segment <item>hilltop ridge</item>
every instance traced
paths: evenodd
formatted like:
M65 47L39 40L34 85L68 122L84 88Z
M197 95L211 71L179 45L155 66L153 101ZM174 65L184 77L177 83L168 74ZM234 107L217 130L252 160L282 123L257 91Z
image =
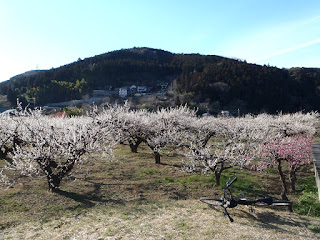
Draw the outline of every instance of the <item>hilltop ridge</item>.
M6 95L13 105L17 96L26 102L33 102L32 99L37 99L37 104L41 105L51 102L59 102L82 98L86 95L92 96L94 90L98 89L103 90L107 87L119 88L124 86L139 85L153 88L162 83L168 83L171 87L171 94L173 99L168 105L187 103L192 106L205 106L206 110L219 109L241 109L245 112L266 112L273 113L279 111L290 112L304 110L320 110L320 69L314 68L303 68L281 69L274 67L251 64L241 60L212 55L188 54L178 54L158 49L144 47L118 50L106 53L74 62L54 69L32 71L13 77L9 80L0 84L0 93Z

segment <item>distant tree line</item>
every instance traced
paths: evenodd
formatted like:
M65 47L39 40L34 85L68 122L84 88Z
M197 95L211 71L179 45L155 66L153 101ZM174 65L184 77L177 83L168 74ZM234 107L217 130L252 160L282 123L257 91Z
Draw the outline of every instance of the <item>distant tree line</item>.
M174 87L176 91L176 105L186 103L197 106L206 101L209 110L218 109L240 109L245 112L263 112L274 113L278 111L293 112L301 110L320 110L320 69L297 68L293 69L281 69L273 67L249 64L244 61L210 55L188 54L174 54L162 50L146 48L134 48L111 52L82 60L51 70L22 74L0 84L0 93L6 95L9 101L14 105L18 96L21 102L32 102L36 98L36 104L41 105L51 102L58 102L81 98L84 94L91 94L94 89L103 89L107 84L116 87L127 86L131 84L153 86L160 82L174 81Z

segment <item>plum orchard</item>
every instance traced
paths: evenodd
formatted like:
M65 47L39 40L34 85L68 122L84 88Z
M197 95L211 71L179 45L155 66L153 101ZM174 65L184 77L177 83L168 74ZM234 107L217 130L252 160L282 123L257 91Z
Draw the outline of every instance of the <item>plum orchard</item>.
M159 110L154 112L149 112L145 110L131 110L127 104L123 106L110 106L103 110L93 109L87 116L64 118L55 118L42 115L40 111L21 111L16 117L0 116L0 145L3 156L8 154L9 159L4 171L12 170L25 175L44 174L48 182L49 190L55 190L59 188L61 180L72 171L75 164L80 163L83 156L93 151L102 151L108 154L117 143L128 141L132 152L137 152L140 143L144 142L150 149L154 156L155 163L160 163L160 158L163 149L169 147L178 151L185 156L182 163L184 171L193 172L201 171L205 173L212 172L215 176L217 185L219 185L222 172L226 169L235 166L250 169L254 165L256 170L266 167L274 167L280 157L276 153L281 147L269 148L277 143L281 146L287 146L290 139L290 145L300 145L305 139L309 140L315 132L314 126L318 115L314 113L305 114L299 113L273 116L264 114L253 116L249 115L239 118L210 117L198 118L196 112L184 106ZM280 159L288 162L294 179L295 171L300 164L309 163L310 143L301 148L290 147ZM295 151L307 151L297 157ZM3 183L8 181L2 172Z
M189 118L180 124L188 126L188 130L175 135L184 140L184 146L189 150L181 152L187 157L184 163L185 169L190 172L195 172L201 169L204 172L212 171L215 175L216 181L216 185L220 185L220 177L223 170L235 166L239 166L244 168L248 168L258 162L261 166L267 161L275 162L269 156L265 155L266 147L276 141L281 141L288 137L295 140L298 135L300 141L292 141L292 145L296 146L286 150L292 152L286 156L286 161L292 162L292 169L297 169L298 165L310 162L310 155L312 150L309 144L304 144L299 148L300 142L310 142L310 137L314 135L315 131L315 124L317 120L317 114L313 113L308 114L297 113L291 114L273 116L264 114L259 115L255 117L249 115L241 118L207 118L195 119L191 122ZM296 157L298 148L301 159L297 162ZM271 163L263 166L274 167ZM302 150L307 152L301 155ZM212 137L212 141L207 141ZM256 169L262 170L262 167Z
M129 111L128 109L120 115L121 121L119 127L122 133L122 141L128 141L132 152L137 152L138 147L143 141L148 146L154 155L155 163L159 165L162 149L169 145L174 146L179 144L180 139L175 135L185 130L186 130L183 124L183 119L188 119L192 121L196 120L196 115L195 111L189 109L185 106L180 106L182 107L162 109L154 112L149 112L145 110L135 110Z
M268 134L267 125L249 115L243 118L211 118L197 119L192 122L189 121L193 126L189 128L193 131L183 132L189 135L184 138L188 140L185 145L188 150L185 154L187 159L184 162L185 169L190 172L201 170L205 173L209 171L213 172L215 176L216 185L220 185L220 178L223 170L234 166L247 167L251 162L251 161L259 156L262 142L267 140L271 135ZM208 141L212 136L214 137L212 141Z
M7 143L6 139L13 139L17 136L20 142L14 146L9 154L11 160L5 168L5 170L12 170L18 172L23 175L31 176L43 173L47 179L49 191L57 190L63 177L70 173L76 163L79 163L81 158L84 154L103 149L105 153L111 153L112 148L117 142L119 134L118 129L112 125L117 122L117 115L124 110L120 107L114 107L106 110L99 114L91 114L93 116L65 118L55 118L48 116L42 115L40 111L30 111L15 117L2 117L1 121L8 124L4 125L12 131L6 132L3 125L1 125L1 131L2 147ZM4 178L6 182L8 178Z

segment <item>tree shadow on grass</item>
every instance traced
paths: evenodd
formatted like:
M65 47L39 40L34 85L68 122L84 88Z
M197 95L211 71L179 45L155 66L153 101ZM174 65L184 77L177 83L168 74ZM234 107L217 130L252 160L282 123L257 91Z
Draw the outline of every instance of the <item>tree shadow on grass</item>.
M308 224L309 220L300 216L297 218L294 216L291 217L287 215L282 216L281 211L277 212L271 212L269 211L257 213L251 213L245 210L241 210L237 213L232 214L237 217L242 218L250 219L250 223L244 223L245 225L249 225L253 222L260 227L264 229L268 229L277 231L282 232L286 232L291 233L292 229L292 228L287 229L289 228L287 227L292 227L305 228ZM297 231L296 236L299 237L304 237L306 236L302 233L298 233Z
M305 227L310 221L311 220L300 215L298 218L295 216L290 217L290 215L282 216L280 211L278 212L272 212L258 213L257 216L257 220L266 227L268 227L272 229L275 225L278 226L284 226L301 227Z
M81 194L73 192L69 192L62 190L58 190L54 192L60 195L73 200L77 202L82 204L82 207L87 208L93 207L99 203L108 203L121 204L125 204L125 202L121 200L109 199L103 199L102 197L95 195L92 196L89 192L89 194Z

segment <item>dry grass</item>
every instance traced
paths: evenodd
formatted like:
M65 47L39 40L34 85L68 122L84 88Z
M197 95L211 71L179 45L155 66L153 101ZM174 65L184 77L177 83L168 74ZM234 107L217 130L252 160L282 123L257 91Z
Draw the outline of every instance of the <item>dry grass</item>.
M248 208L240 207L229 211L235 222L231 224L220 209L212 209L197 200L202 196L217 196L221 195L221 189L213 187L212 178L195 175L191 175L181 172L179 166L181 160L179 156L163 156L161 165L155 165L152 156L146 147L142 146L138 154L130 153L128 145L120 145L116 153L116 161L111 163L98 156L90 156L91 160L73 172L73 177L63 180L60 193L48 193L44 177L32 179L28 178L20 178L19 183L12 188L0 190L0 239L316 239L320 239L320 220L291 213L267 208L256 208L255 213L251 213ZM279 194L278 176L272 173L264 174L253 172L249 173L235 169L224 173L229 177L236 175L244 181L234 186L234 193L242 191L251 196L258 196L268 194L275 196ZM306 170L300 177L315 174ZM299 197L299 193L290 195L291 199L295 200ZM90 173L86 179L85 174L89 169Z
M308 226L320 226L320 220L299 216L293 213L279 212L268 209L256 209L256 213L250 213L245 207L241 207L236 210L229 211L236 219L235 223L230 223L221 212L209 208L196 200L182 200L176 201L169 201L145 204L130 204L122 206L102 206L98 207L79 215L70 216L66 216L46 222L37 221L27 222L14 227L4 229L0 234L0 238L7 239L282 239L315 239L319 238L319 234L314 233L308 229Z

